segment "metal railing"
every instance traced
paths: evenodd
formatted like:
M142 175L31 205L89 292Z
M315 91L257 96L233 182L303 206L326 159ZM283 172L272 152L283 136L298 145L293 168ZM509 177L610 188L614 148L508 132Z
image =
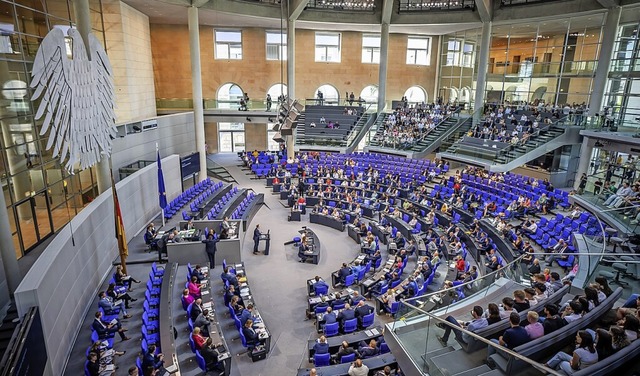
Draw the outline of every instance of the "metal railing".
M475 1L471 0L400 0L398 7L398 12L410 12L433 11L470 10L475 10Z

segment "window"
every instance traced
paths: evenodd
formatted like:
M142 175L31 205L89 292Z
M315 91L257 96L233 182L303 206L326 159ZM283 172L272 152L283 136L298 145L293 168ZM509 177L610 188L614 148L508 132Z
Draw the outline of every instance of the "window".
M411 86L404 94L404 95L409 103L422 103L426 102L427 98L427 97L426 93L424 89L418 86Z
M367 86L361 91L360 96L366 103L377 103L378 99L378 87L374 85L370 85L368 86Z
M341 37L340 33L329 33L317 32L315 35L315 62L340 62L341 60L340 41Z
M227 59L242 60L242 31L225 31L215 30L215 59Z
M460 54L459 55L460 46L460 42L456 40L449 40L447 46L447 53L446 66L458 66L459 64Z
M412 37L408 37L407 51L406 64L411 65L430 65L430 53L429 49L430 45L430 38L426 37Z
M380 64L380 35L376 34L363 34L362 45L362 63L369 63Z
M474 62L473 54L474 52L474 45L472 44L465 43L463 47L462 56L462 66L465 67L469 68L473 66Z
M287 60L287 37L286 33L282 33L278 31L266 31L266 60Z
M7 23L0 23L0 53L6 54L10 54L14 53L12 45L11 37L14 33L14 25Z
M464 43L459 40L448 40L447 47L446 66L472 67L473 61L474 45L469 43Z

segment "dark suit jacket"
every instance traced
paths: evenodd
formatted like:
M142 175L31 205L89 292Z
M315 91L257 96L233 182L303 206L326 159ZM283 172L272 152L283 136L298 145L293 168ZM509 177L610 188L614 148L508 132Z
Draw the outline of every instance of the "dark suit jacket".
M218 353L213 349L209 347L204 347L200 352L205 361L207 368L211 368L211 367L219 362Z
M348 347L346 348L340 347L340 348L336 355L336 357L339 361L342 356L349 355L355 352L355 351L352 347Z
M355 315L355 311L352 309L343 309L339 314L337 318L341 323L342 324L344 324L344 321L352 319L356 317Z
M192 321L195 321L202 312L202 307L197 305L195 303L192 305L191 316Z
M316 342L313 348L316 355L317 354L327 354L329 351L329 347L328 343L325 342L325 343Z
M323 316L323 320L325 323L326 324L331 324L337 322L337 318L335 312L330 312L332 313L328 313Z
M260 237L261 233L259 229L255 227L253 235L253 240L256 242L260 240Z
M163 366L164 361L159 360L159 359L156 355L151 353L148 351L144 354L142 362L142 368L144 369L152 365L154 369L157 369Z
M362 347L358 349L358 352L361 358L366 358L374 356L378 354L380 349L376 348L372 348L368 346L366 347Z
M358 307L355 310L355 317L360 317L360 318L373 312L374 308L366 304L365 305Z
M258 334L251 328L249 328L243 327L243 333L248 344L254 344L258 342L259 341Z
M99 337L99 338L103 338L107 336L109 332L109 331L106 326L107 323L101 323L101 321L96 318L95 318L92 323L92 329L98 333Z
M339 275L340 281L344 282L347 276L351 274L351 270L349 267L345 267L340 269L338 275Z

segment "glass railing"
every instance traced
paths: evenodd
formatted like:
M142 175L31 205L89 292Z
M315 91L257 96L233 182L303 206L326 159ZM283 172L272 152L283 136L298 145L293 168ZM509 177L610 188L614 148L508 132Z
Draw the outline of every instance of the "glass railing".
M443 334L442 329L447 326L460 330L465 335L471 336L489 346L497 346L493 342L452 324L444 319L448 316L454 316L458 322L472 321L470 311L474 305L479 305L486 310L489 302L498 302L505 296L510 296L515 289L520 289L530 285L530 278L527 265L522 262L522 256L501 268L472 281L461 283L454 287L443 289L410 299L402 300L401 306L394 317L395 321L387 326L397 338L399 343L403 350L409 357L417 369L432 374L438 374L437 365L431 360L433 352L440 350L444 347L437 337ZM552 369L545 369L543 365L514 353L510 355L518 357L543 373L556 374ZM455 267L444 262L437 271L451 275L455 275ZM453 332L448 340L451 345L456 341ZM477 359L477 366L482 366L482 361ZM448 367L456 367L449 362ZM455 356L466 356L462 353ZM437 353L433 355L442 355Z
M156 98L156 106L158 110L189 110L193 109L193 99L175 98ZM204 110L233 110L238 111L240 108L240 101L235 101L204 99L203 102ZM250 100L247 104L247 111L267 111L267 104L266 100L262 99L260 100ZM269 110L275 113L278 105L277 101L273 101Z

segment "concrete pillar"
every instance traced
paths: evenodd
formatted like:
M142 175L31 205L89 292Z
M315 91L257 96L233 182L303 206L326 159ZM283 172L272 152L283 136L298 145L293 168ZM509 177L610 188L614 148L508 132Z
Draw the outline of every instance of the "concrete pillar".
M296 99L296 92L295 87L296 83L295 78L295 27L296 21L292 19L288 19L287 22L287 83L288 97L292 99ZM295 154L294 148L295 144L296 132L294 129L292 136L285 136L285 140L287 149L287 158L293 158Z
M205 180L207 177L207 159L205 145L205 134L204 125L203 102L201 66L200 55L199 24L198 13L198 8L192 5L188 10L189 45L190 49L191 70L192 78L192 92L194 116L196 149L199 153L200 167L199 180Z
M577 189L580 182L580 179L583 173L589 174L590 161L593 150L596 140L592 138L588 137L584 137L583 140L580 151L580 157L578 166L574 180L574 189Z
M474 115L475 113L474 122L480 121L479 120L481 113L475 111L484 107L484 101L486 82L486 78L488 67L489 55L491 39L492 22L483 22L482 31L479 56L478 61L478 66L476 88L474 102Z
M593 116L597 113L600 113L603 108L603 99L609 72L619 24L621 13L621 7L617 6L609 9L606 17L605 24L602 31L602 43L600 47L600 52L597 66L593 82L592 91L589 103L589 109L588 116Z
M378 96L377 113L381 113L385 109L386 95L386 88L387 74L388 58L389 36L389 24L383 22L381 26L380 53L379 73L378 92Z
M89 53L89 35L92 31L91 18L89 0L73 0L74 11L75 15L76 27L84 42L87 53ZM99 195L100 194L111 188L111 174L109 158L103 155L102 159L94 166L95 169Z

